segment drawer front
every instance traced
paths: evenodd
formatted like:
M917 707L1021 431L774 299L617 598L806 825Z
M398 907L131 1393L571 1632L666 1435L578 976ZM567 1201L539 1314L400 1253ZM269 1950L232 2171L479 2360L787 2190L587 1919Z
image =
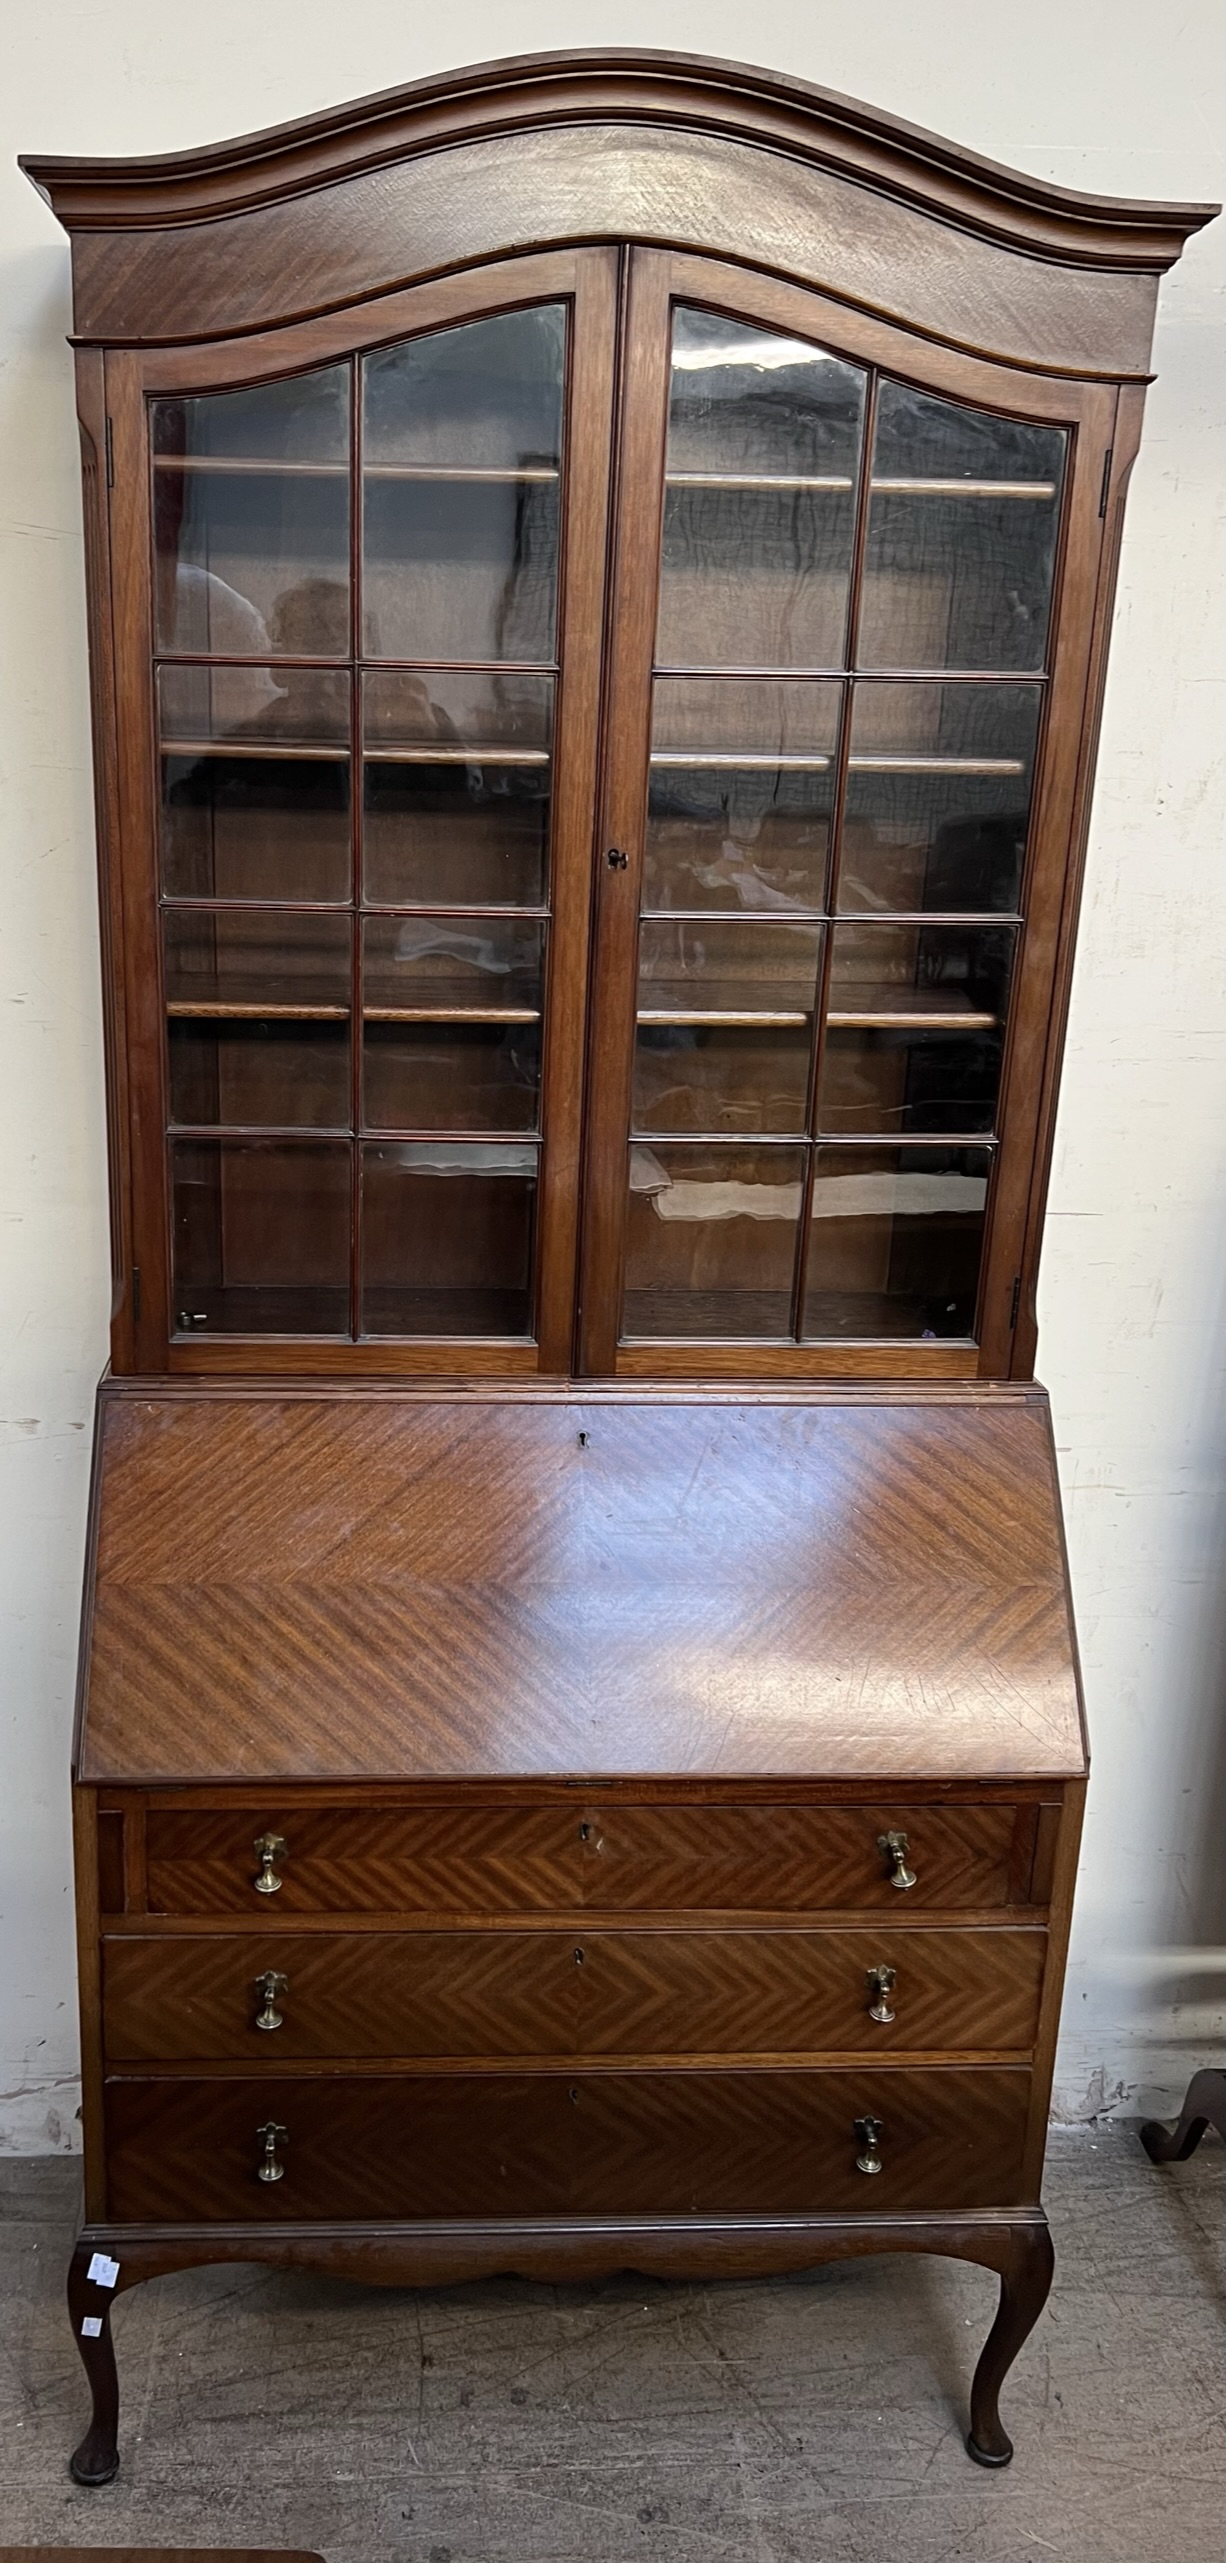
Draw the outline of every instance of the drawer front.
M105 2048L111 2062L241 2060L278 2065L284 2058L851 2052L1029 2050L1035 2034L1046 1941L1042 1929L949 1930L884 1926L872 1931L490 1931L116 1938L103 1944ZM881 1967L894 1971L892 1986L869 1979Z
M166 1913L252 1912L342 1912L727 1911L902 1910L993 1907L1028 1901L1034 1808L1005 1805L810 1804L758 1802L583 1803L507 1808L473 1803L412 1808L268 1808L263 1814L149 1809L147 1829L149 1909ZM280 1885L261 1895L257 1837L284 1841L270 1868ZM893 1884L901 1862L880 1844L890 1832L906 1837L906 1889Z
M1019 2204L1029 2076L1021 2067L914 2069L867 2065L846 2071L673 2072L298 2078L114 2080L107 2084L108 2215L115 2220L192 2222L489 2216L937 2211ZM867 2176L857 2165L866 2150L865 2117L877 2120L880 2173ZM277 2180L263 2182L271 2129Z

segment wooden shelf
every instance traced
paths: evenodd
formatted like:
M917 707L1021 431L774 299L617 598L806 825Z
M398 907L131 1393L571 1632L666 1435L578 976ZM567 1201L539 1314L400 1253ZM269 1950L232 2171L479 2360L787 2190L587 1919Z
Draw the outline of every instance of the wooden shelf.
M943 991L906 988L895 991L875 984L847 983L831 990L826 1019L829 1029L915 1029L966 1032L991 1030L999 1024L999 1016L993 1011L982 1010Z
M366 763L400 763L428 765L481 764L508 766L547 767L551 761L550 749L509 746L451 744L443 746L414 744L402 746L368 742L363 750Z
M289 741L279 738L256 740L246 736L238 739L213 738L195 739L162 739L159 750L163 757L238 759L251 759L263 761L311 761L348 762L350 750L347 742Z
M663 750L651 752L651 767L684 770L726 769L736 771L825 771L834 764L833 754L748 751L744 752ZM850 773L1004 776L1020 775L1026 771L1023 759L889 753L849 757Z
M286 476L348 480L351 468L348 461L307 460L257 456L155 455L156 470L230 477ZM450 466L387 462L363 462L364 480L500 485L526 483L557 483L561 477L557 467L541 466Z
M314 1002L253 1002L245 1000L203 1000L167 999L166 1012L169 1019L207 1023L213 1021L257 1022L272 1021L349 1021L351 1010L349 1005ZM363 1004L362 1020L380 1022L496 1025L536 1023L542 1019L540 1007L456 1006L434 1003L416 1006Z
M873 477L870 485L871 493L889 496L1025 500L1049 500L1056 494L1054 481L1015 481L945 477ZM793 474L694 472L667 472L666 487L672 489L722 489L766 492L800 490L840 494L850 492L855 484L851 476Z
M412 1024L445 1023L480 1025L505 1025L538 1023L541 1019L541 1010L535 1007L449 1006L434 1004L423 1006L384 1006L363 1004L362 1012L364 1021Z
M213 1020L254 1021L347 1021L351 1011L350 1005L307 1000L293 1002L170 998L165 1005L168 1018L206 1022Z

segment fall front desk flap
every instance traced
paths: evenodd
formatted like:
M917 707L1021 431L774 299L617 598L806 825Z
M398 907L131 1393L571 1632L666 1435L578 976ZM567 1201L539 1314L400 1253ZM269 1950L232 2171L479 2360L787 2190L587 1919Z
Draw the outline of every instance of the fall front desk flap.
M785 1398L531 1393L522 1396L193 1392L110 1383L100 1392L92 1557L87 1583L78 1776L88 1781L544 1779L588 1775L680 1778L1077 1777L1085 1761L1048 1406L1042 1390L931 1392L885 1400L832 1391Z

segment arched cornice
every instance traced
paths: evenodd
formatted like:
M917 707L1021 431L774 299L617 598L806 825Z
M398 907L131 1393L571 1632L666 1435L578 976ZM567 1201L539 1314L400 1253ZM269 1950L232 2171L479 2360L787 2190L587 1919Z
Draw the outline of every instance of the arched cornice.
M20 163L69 232L143 230L224 217L362 174L423 151L552 125L646 123L740 138L837 172L984 235L1049 260L1162 272L1217 207L1095 197L1059 188L1003 166L896 117L796 79L742 65L660 51L623 50L523 56L459 69L218 145L131 161L26 155Z

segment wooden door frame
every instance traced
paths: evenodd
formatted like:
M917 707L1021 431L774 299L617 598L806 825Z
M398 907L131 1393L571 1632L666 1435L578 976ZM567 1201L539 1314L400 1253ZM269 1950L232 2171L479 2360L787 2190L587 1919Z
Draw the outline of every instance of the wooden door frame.
M574 247L473 268L281 329L202 346L108 351L105 360L106 437L113 479L109 501L110 593L95 616L107 696L125 707L110 736L118 859L113 866L118 1032L113 1045L127 1054L126 1094L115 1100L127 1123L131 1249L116 1315L115 1366L176 1374L557 1375L569 1368L576 1269L593 794L600 687L619 259L612 248ZM151 481L147 404L153 396L208 394L277 379L388 344L545 300L565 300L571 307L559 568L559 624L550 882L552 919L542 1067L543 1138L536 1230L537 1340L523 1343L440 1338L360 1340L259 1337L172 1340L164 1025L159 927L157 743L154 730Z
M1113 489L1116 387L1032 373L945 347L797 285L726 260L641 247L631 255L611 581L610 652L599 843L626 854L626 867L597 866L581 1330L576 1367L587 1374L642 1379L767 1376L772 1379L1009 1376L1019 1321L1032 1302L1067 984L1059 965L1071 951L1087 807L1085 737L1088 699L1100 681L1105 644L1103 507ZM675 301L696 302L829 347L833 352L967 405L1070 430L1070 447L1052 599L1052 647L1036 761L1033 812L1021 902L1025 920L1002 1067L998 1145L980 1284L978 1337L973 1343L656 1343L625 1346L617 1340L622 1283L635 969L647 790L650 681L661 548L669 311Z

